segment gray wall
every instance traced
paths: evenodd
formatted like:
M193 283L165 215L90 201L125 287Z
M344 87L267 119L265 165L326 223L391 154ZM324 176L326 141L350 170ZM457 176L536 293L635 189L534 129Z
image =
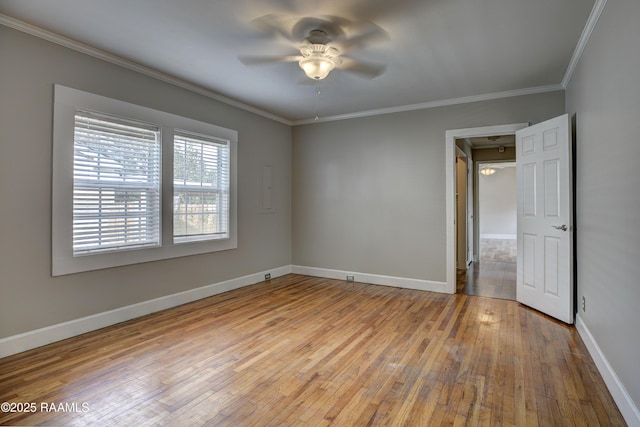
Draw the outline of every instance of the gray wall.
M640 26L637 21L640 16L640 3L636 0L608 1L568 87L567 94L567 111L574 116L576 147L576 241L578 301L586 297L586 311L579 310L579 314L637 406L640 407L640 372L638 363L640 355L640 309L640 224Z
M564 113L564 92L554 92L438 108L295 127L293 133L293 264L298 265L442 282L446 281L445 260L445 130L483 126L542 121Z
M5 27L0 25L0 141L2 149L0 166L0 338L167 295L274 268L291 264L291 128L199 95ZM51 278L51 194L52 100L54 82L75 88L238 130L238 249L229 251L194 256ZM273 165L277 206L275 214L257 214L259 172L263 164Z

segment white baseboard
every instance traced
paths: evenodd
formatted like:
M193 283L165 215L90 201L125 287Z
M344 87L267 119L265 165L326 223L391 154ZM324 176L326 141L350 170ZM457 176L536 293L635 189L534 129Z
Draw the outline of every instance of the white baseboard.
M390 276L377 275L358 272L354 272L330 269L293 265L292 268L292 273L340 280L345 280L347 275L354 276L354 281L359 282L380 285L384 285L418 290L447 293L447 286L446 282L439 282Z
M245 276L166 296L123 307L16 335L0 339L0 358L5 357L65 339L166 309L253 284L263 281L265 273L270 273L273 278L293 273L342 280L346 280L346 275L353 275L356 281L365 283L428 291L447 293L446 282L440 282L346 271L300 266L289 265Z
M608 389L622 414L629 427L640 427L640 412L637 406L631 398L626 389L614 370L609 363L596 341L579 315L576 315L576 327L589 352L606 384Z
M272 278L291 273L291 265L276 268L182 292L146 301L85 317L0 339L0 358L15 354L78 335L109 326L135 318L218 294L250 285L263 281L265 273L270 273Z

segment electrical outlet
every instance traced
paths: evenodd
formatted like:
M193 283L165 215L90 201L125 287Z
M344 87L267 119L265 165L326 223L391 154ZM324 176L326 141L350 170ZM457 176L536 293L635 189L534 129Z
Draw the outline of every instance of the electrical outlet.
M346 278L347 281L350 282L354 282L354 276L352 275L347 275Z
M585 312L586 310L586 300L585 296L582 296L582 311Z
M264 275L265 279L265 280L269 280L271 279L271 275L272 274L268 273Z

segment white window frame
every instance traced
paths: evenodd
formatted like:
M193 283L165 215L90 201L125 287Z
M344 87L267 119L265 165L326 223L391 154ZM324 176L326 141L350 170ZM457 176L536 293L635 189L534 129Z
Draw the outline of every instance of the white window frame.
M237 131L224 128L207 123L55 84L54 93L52 203L52 275L55 276L172 258L232 249L237 248ZM160 213L161 229L160 246L78 256L73 256L73 178L74 156L74 116L78 110L91 111L117 117L154 124L161 128L161 194ZM230 141L229 234L227 238L190 242L186 244L173 244L173 137L174 129Z
M174 195L174 208L173 212L174 222L173 238L175 243L190 243L198 241L228 238L228 229L229 179L230 146L229 141L203 135L199 135L177 129L174 133L174 169L173 173L174 179L173 183ZM177 235L175 228L177 192L184 193L200 193L201 198L206 195L215 197L218 202L214 204L216 212L210 211L204 212L204 204L199 205L202 210L193 214L201 217L201 226L203 226L205 216L215 214L216 218L216 228L221 230L217 233L208 233L196 234L188 233L189 213L180 213L179 216L185 216L185 235ZM185 144L185 151L187 143L199 145L201 151L199 167L199 181L187 182L187 175L183 176L181 181L176 181L175 168L176 144ZM215 159L216 167L216 173L210 177L212 182L207 182L204 178L204 165L214 166L209 161ZM215 156L208 159L204 151L206 146L215 151ZM186 174L187 166L186 157L185 155L184 170Z

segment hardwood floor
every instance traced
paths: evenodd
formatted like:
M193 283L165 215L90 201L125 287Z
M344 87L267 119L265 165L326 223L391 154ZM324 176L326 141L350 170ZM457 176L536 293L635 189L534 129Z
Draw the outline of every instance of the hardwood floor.
M478 262L472 262L467 270L457 269L457 292L469 295L473 295L515 300L516 298L516 264L508 262L497 262L482 261Z
M0 360L0 402L36 403L35 413L0 412L0 424L97 425L336 426L421 426L460 425L576 426L625 425L622 418L575 329L511 301L463 295L442 294L293 275L225 293L6 358ZM40 410L42 403L67 404L69 412Z

